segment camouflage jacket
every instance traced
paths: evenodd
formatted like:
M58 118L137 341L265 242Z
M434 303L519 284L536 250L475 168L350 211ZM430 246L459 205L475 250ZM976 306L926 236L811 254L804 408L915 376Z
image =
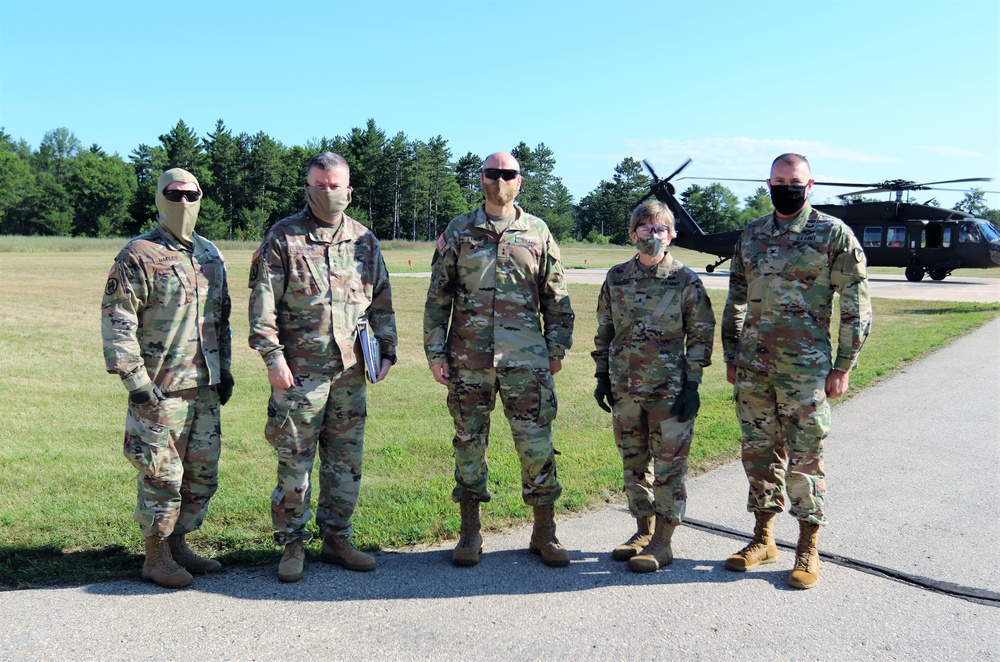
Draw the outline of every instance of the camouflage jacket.
M722 320L722 337L725 362L766 373L826 375L833 368L845 371L852 369L871 328L872 312L868 291L865 255L852 231L842 221L812 209L809 204L784 230L778 227L772 214L758 218L747 226L736 245L730 276L729 293ZM833 358L830 331L834 292L840 293L840 318L837 354Z
M480 207L451 221L437 241L424 316L424 347L429 364L446 362L458 368L518 367L549 368L549 359L562 359L571 345L574 317L558 249L544 221L517 208L514 222L501 234L496 233L484 210Z
M365 315L385 357L396 357L397 336L389 279L378 241L369 229L344 214L344 222L334 227L318 223L307 208L274 224L253 258L249 278L250 295L249 304L250 346L261 354L269 369L286 362L293 373L329 373L349 369L357 363L360 352L357 329L359 320Z
M617 393L646 398L676 397L685 381L702 382L702 369L710 365L713 349L715 322L710 300L698 276L668 253L651 271L642 267L636 257L609 270L598 298L596 348L592 355L596 363L596 373L610 373L613 389Z
M231 359L230 300L223 257L212 243L196 234L192 236L193 247L189 248L160 226L128 242L117 257L107 280L102 306L102 335L107 372L120 375L126 388L131 391L152 381L165 393L220 383L221 370L230 370Z

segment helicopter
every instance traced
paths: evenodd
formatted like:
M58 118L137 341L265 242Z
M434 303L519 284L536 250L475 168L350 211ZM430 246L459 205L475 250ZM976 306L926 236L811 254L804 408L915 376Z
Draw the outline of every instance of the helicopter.
M831 182L815 182L815 185L849 187L866 189L838 196L842 199L863 194L890 191L897 193L895 202L855 202L843 205L817 204L813 208L841 219L848 225L863 247L869 266L903 267L907 281L920 282L926 273L932 280L941 281L958 268L1000 268L1000 233L989 221L976 218L965 212L923 204L902 202L902 191L927 190L938 184L991 181L987 178L970 178L920 184L904 180L891 180L874 184ZM690 157L668 177L660 179L646 160L642 162L653 178L650 193L643 199L653 196L668 206L674 215L678 233L673 243L680 247L717 256L719 260L705 267L708 274L733 257L734 248L743 230L714 233L705 233L676 198L676 190L671 181L692 162ZM758 182L762 180L716 178L717 181L739 181Z

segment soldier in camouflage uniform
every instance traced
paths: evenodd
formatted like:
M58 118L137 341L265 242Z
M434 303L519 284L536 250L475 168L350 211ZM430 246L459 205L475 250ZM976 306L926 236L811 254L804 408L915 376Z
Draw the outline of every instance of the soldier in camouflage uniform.
M774 161L768 182L775 211L748 224L736 246L730 276L729 294L723 316L722 336L728 379L735 386L734 397L742 428L742 459L749 482L748 510L756 515L756 527L750 544L726 560L726 568L740 572L777 559L773 533L773 518L784 509L786 483L791 514L800 521L800 533L795 563L787 583L799 589L817 585L820 570L817 545L819 527L826 524L822 506L826 490L822 450L830 425L829 398L837 398L848 390L850 372L870 331L872 315L867 283L865 254L850 229L839 220L812 209L807 200L813 184L809 164L800 154L783 154ZM840 318L836 357L832 351L830 328L834 293L840 294Z
M216 246L194 232L202 194L196 178L176 167L161 174L155 200L159 215L158 227L130 241L116 258L106 283L102 307L102 332L107 372L119 375L130 394L123 453L138 470L136 519L146 540L143 577L165 587L178 588L192 583L190 571L207 572L221 569L219 562L196 555L186 543L185 535L200 528L217 485L220 450L220 409L232 395L230 305L224 262Z
M448 406L454 421L455 486L451 498L460 504L462 523L460 539L451 559L458 566L476 565L482 550L478 505L491 499L487 486L488 468L486 458L491 414L499 391L522 467L522 500L533 507L535 523L529 548L551 566L568 566L570 556L555 537L554 504L562 491L557 477L551 425L558 409L553 379L572 340L573 316L558 248L544 222L513 204L521 183L518 162L508 153L497 153L486 158L480 180L486 198L484 206L454 218L437 240L424 316L424 348L434 379L448 387Z
M263 356L272 390L264 435L278 453L278 480L270 501L275 543L285 548L277 573L281 582L299 581L304 571L304 543L311 537L305 526L310 518L310 475L318 447L320 459L317 523L324 539L320 560L362 572L375 568L374 558L355 549L350 541L352 516L360 488L366 408L365 368L358 340L358 325L364 316L378 340L382 358L378 381L383 380L396 360L397 337L388 274L377 239L369 229L343 213L351 200L348 163L338 155L328 152L313 157L308 164L305 190L308 204L302 211L275 223L253 257L249 285L250 346Z
M640 252L632 259L609 270L599 296L594 356L598 384L594 394L600 408L613 413L615 440L623 458L624 482L630 511L637 520L637 531L628 541L612 550L614 560L628 560L632 571L651 572L672 562L671 538L684 516L686 497L684 481L695 416L700 406L698 391L703 369L711 364L715 323L711 302L698 276L666 252L675 234L673 215L664 203L649 199L632 213L629 236Z

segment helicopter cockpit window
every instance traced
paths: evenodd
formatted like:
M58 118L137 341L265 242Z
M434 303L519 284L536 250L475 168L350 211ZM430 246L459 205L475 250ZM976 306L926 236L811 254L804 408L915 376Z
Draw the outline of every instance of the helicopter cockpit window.
M886 245L890 248L903 248L905 245L905 239L906 229L902 226L891 226L887 228Z
M863 243L864 247L881 247L881 239L882 229L880 225L876 227L864 227L864 236Z
M1000 239L1000 233L990 222L983 222L979 224L979 226L983 233L987 241L992 242Z
M961 227L959 239L960 243L982 243L983 239L978 225L971 223L963 223Z

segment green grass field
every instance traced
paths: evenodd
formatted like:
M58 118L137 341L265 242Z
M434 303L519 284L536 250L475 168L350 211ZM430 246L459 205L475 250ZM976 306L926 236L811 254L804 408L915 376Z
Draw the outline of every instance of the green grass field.
M141 538L131 517L135 496L135 473L121 453L126 395L117 378L105 372L101 349L99 305L107 272L122 240L36 240L32 250L12 250L0 240L0 412L0 588L76 583L139 575ZM399 361L385 382L370 387L364 478L355 519L356 543L370 549L389 548L453 537L459 528L458 508L449 500L452 483L451 429L443 387L433 383L423 355L421 329L426 279L396 277L392 282L400 338ZM274 483L275 455L262 436L268 390L263 362L247 347L247 279L252 246L223 242L233 302L235 395L223 411L223 451L220 486L202 530L191 536L192 545L230 564L276 563L278 551L271 543L268 503ZM554 429L564 491L559 510L582 511L620 497L622 467L613 442L610 417L593 402L592 340L595 329L597 285L570 285L577 318L575 346L556 379L560 410ZM1000 305L875 300L875 328L851 381L854 393L1000 314ZM692 475L737 457L739 432L717 342L716 363L706 371L691 457ZM496 414L490 453L492 502L484 506L484 527L494 531L526 519L530 511L520 502L519 470L506 421ZM567 268L610 266L631 256L627 249L578 245L563 250ZM384 249L391 271L428 271L432 245L389 244ZM717 316L721 315L725 292L710 292ZM680 256L690 264L703 265L704 255Z

